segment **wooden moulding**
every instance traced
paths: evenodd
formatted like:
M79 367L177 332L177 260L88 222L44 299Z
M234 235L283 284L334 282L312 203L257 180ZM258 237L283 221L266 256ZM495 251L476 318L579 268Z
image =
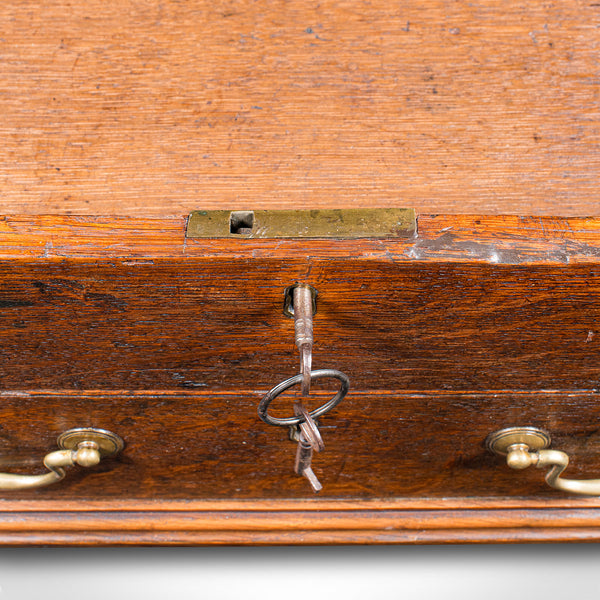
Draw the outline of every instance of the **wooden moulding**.
M31 507L0 507L0 543L7 545L142 545L296 544L491 543L600 541L600 510L552 506L552 501L531 507L525 502L464 501L387 503L376 500L364 503L324 502L274 502L256 501L246 505L233 502L198 502L164 503L116 502L109 504L80 503L73 505L39 503Z
M514 265L546 264L557 265L597 262L600 258L600 218L583 218L425 214L418 214L418 235L407 239L379 240L231 240L190 240L185 237L187 216L154 218L119 216L10 215L0 216L0 258L17 260L110 259L206 259L212 256L241 258L275 257L286 259L306 255L309 247L311 256L397 262L469 262Z
M0 541L5 544L245 544L526 542L600 540L600 499L571 497L546 487L540 471L514 472L484 449L484 436L496 429L517 425L543 426L573 459L568 474L581 478L597 476L598 438L598 324L600 316L600 219L420 215L414 238L387 240L186 240L186 217L166 219L46 216L4 216L0 221L0 258L2 325L0 415L0 470L39 469L39 457L53 449L57 434L74 426L113 429L127 441L123 453L89 470L72 468L64 481L40 491L1 494ZM283 289L293 282L309 283L320 291L315 327L314 367L339 368L349 374L353 386L346 401L322 420L326 450L314 460L325 487L317 498L291 468L294 450L283 429L266 426L256 417L256 406L263 392L298 370L292 321L282 316Z

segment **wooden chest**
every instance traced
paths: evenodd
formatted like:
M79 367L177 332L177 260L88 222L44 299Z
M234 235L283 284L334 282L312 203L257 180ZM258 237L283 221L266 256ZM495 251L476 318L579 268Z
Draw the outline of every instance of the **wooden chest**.
M72 466L63 480L39 489L2 491L0 495L0 541L5 544L405 543L597 540L600 534L600 500L549 488L540 469L513 470L485 447L488 434L509 427L536 427L551 434L552 448L567 452L572 461L565 476L580 479L600 476L598 422L600 238L597 202L598 143L597 5L496 2L450 5L440 2L383 3L225 2L56 2L6 2L1 5L0 116L2 127L0 254L2 335L0 373L0 464L6 473L43 474L42 457L56 449L57 435L74 428L98 428L119 434L125 448L93 467ZM293 469L295 448L286 428L266 425L256 412L267 390L299 371L293 321L282 314L286 288L304 283L318 290L313 368L341 370L351 379L348 396L318 421L326 448L312 462L324 489L317 495ZM258 238L246 236L199 239L185 234L193 210L342 209L416 207L417 229L407 235ZM316 382L306 406L312 410L330 397L336 385ZM276 400L275 414L290 413L290 395Z

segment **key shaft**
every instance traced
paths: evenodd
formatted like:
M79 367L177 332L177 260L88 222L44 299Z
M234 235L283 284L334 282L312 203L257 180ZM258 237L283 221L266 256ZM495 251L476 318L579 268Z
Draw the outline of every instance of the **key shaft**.
M307 286L298 285L293 291L293 303L295 327L295 341L300 354L300 371L303 377L301 385L301 392L303 396L308 396L310 392L312 359L313 337L313 302L311 289Z

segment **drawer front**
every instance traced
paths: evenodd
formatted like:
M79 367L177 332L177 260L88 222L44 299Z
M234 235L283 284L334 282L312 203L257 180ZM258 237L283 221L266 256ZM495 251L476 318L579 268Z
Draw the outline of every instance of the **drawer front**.
M600 320L600 273L588 266L506 265L400 262L367 258L324 257L290 259L285 256L265 259L189 258L182 262L162 261L155 265L128 265L126 261L90 261L0 265L3 342L0 352L3 389L142 389L227 391L269 388L298 370L293 320L283 316L284 289L300 280L312 284L319 292L317 313L314 320L315 367L335 368L351 374L353 390L410 390L595 389L598 379L596 323Z
M310 499L314 496L305 480L293 472L296 444L289 439L287 428L268 426L257 418L258 393L249 391L245 393L173 393L137 393L3 394L0 412L2 469L10 472L42 473L41 458L56 447L56 438L64 431L78 427L96 427L112 431L124 438L127 447L118 455L90 468L72 467L64 480L44 489L5 493L4 498L81 501L108 500L213 500ZM600 437L598 430L600 411L596 394L533 393L436 393L406 394L353 392L339 406L318 420L326 449L313 457L313 467L324 487L318 499L506 498L556 498L557 492L546 486L540 470L514 471L484 447L485 438L493 431L512 426L536 426L551 432L554 446L571 454L570 477L581 478L599 476ZM281 398L275 414L292 413L292 397ZM324 400L323 393L316 393L308 408Z

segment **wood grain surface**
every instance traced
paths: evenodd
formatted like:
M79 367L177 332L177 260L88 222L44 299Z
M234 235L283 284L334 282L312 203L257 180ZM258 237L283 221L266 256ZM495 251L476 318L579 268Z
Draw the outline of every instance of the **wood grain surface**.
M73 427L98 427L117 432L127 443L122 453L90 469L72 467L64 481L36 490L3 492L3 499L32 501L65 500L95 501L128 500L263 500L316 498L306 480L293 472L296 444L289 440L287 428L269 426L258 419L257 408L261 396L255 392L217 393L160 393L94 392L50 393L45 392L3 392L0 413L1 470L22 473L45 472L40 459L55 448L57 436ZM509 469L502 458L492 455L483 445L488 433L514 425L542 427L552 435L552 447L568 452L572 460L565 477L588 478L600 477L600 411L597 393L496 392L399 394L354 392L319 422L326 449L313 457L313 467L324 487L318 501L331 499L368 500L494 498L568 499L574 508L600 508L600 498L582 499L554 490L545 484L542 471L532 468L520 472ZM275 414L293 414L291 397L278 401ZM305 402L313 408L324 400L323 393Z
M497 429L515 425L543 427L553 436L553 447L567 452L572 459L566 477L597 478L600 453L597 356L600 276L599 219L419 215L418 234L409 240L186 240L183 216L168 219L64 216L9 216L0 221L1 332L0 359L0 472L41 473L41 458L56 447L56 437L68 428L93 426L113 430L126 440L123 453L92 468L71 468L65 480L45 489L3 493L0 502L0 544L400 543L600 540L600 499L573 497L547 487L539 470L513 471L483 447L486 436ZM299 280L319 289L313 366L338 368L350 375L352 391L340 406L320 420L326 449L312 461L325 490L316 498L305 480L293 473L295 447L285 429L265 425L257 417L257 402L270 387L299 370L292 321L282 316L283 288ZM328 397L332 390L318 385L307 403L311 409ZM276 415L292 412L290 395L275 401Z
M358 509L340 502L314 504L283 502L265 504L261 501L240 507L226 501L217 506L195 507L158 502L143 511L124 502L101 510L90 508L84 501L73 509L43 510L0 510L0 545L74 545L78 546L119 545L209 545L238 544L254 545L277 544L382 544L477 543L596 542L600 540L600 522L597 510L590 509L512 508L458 508L412 510L405 507L391 509L381 503Z
M298 281L312 284L319 292L315 329L314 368L337 368L349 374L354 390L597 390L600 371L595 352L598 344L600 236L596 219L575 220L440 216L419 218L419 236L410 240L305 241L281 240L186 241L183 220L137 220L97 218L5 218L0 233L0 246L7 259L0 263L2 319L3 325L0 370L3 389L258 390L266 391L299 369L293 338L293 321L282 316L284 288Z
M0 183L0 213L22 213L179 215L200 208L407 206L426 212L456 212L576 215L598 214L597 174L600 167L598 104L600 89L597 64L600 9L593 1L528 2L489 0L468 3L412 0L395 5L385 0L305 2L169 1L148 4L130 0L72 2L68 0L6 0L0 4Z
M560 266L597 262L600 257L600 218L567 218L555 217L418 214L418 234L411 238L342 240L264 239L186 239L187 216L156 218L110 216L14 215L0 217L0 259L22 260L43 259L44 263L77 258L121 260L123 266L141 264L140 259L150 266L154 259L175 259L182 262L194 258L232 259L279 258L283 261L304 259L308 265L313 257L359 260L383 260L399 262L463 262L475 264L539 264Z
M326 447L314 460L314 467L325 487L318 497L311 492L306 481L292 472L294 446L284 429L265 425L256 418L256 394L76 393L3 393L1 415L2 471L40 473L40 458L54 447L54 438L66 427L86 425L109 427L123 436L127 445L121 454L89 469L72 467L63 481L46 488L24 492L4 492L0 505L0 544L162 544L454 543L568 541L596 541L600 539L600 499L570 496L546 487L540 470L513 471L484 448L483 442L490 430L514 424L543 426L553 434L553 447L570 453L569 477L597 478L599 445L597 396L593 394L506 393L354 394L320 421Z
M298 372L299 364L294 342L293 321L282 314L284 289L297 281L307 265L304 260L282 266L278 259L249 261L220 260L125 267L106 264L40 264L27 267L0 265L3 332L0 350L0 371L4 389L150 389L265 390ZM315 323L314 368L337 368L349 374L354 389L364 390L597 389L600 367L597 360L600 274L586 267L554 268L546 267L447 265L420 266L373 261L359 269L354 261L313 261L311 277L306 279L321 293Z

